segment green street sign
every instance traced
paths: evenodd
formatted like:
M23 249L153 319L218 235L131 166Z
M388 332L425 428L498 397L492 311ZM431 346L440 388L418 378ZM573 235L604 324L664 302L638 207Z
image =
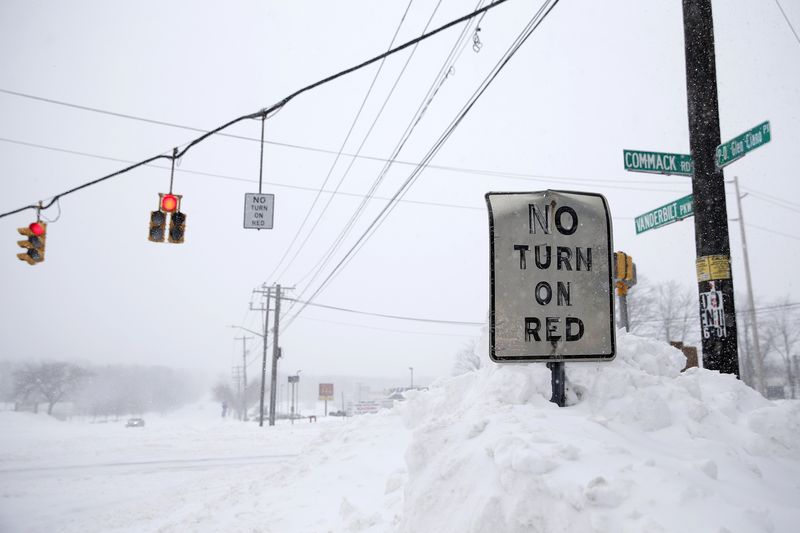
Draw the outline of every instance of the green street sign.
M693 176L694 165L691 155L655 152L649 152L630 150L623 150L625 170L629 171L664 174L675 174L689 176Z
M716 148L716 161L717 167L721 168L742 157L749 152L771 141L771 130L769 121L765 122L727 142L720 145Z
M684 219L693 216L693 196L691 194L639 216L635 218L636 231L637 235L649 230L658 228Z

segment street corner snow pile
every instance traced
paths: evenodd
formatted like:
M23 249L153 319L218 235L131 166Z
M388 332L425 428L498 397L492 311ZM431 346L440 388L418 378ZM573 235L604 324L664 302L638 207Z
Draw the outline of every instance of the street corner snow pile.
M550 372L543 364L495 365L438 383L428 392L414 394L400 409L413 437L405 456L408 473L400 531L518 532L795 532L800 522L800 402L771 403L732 376L697 368L681 373L686 361L681 352L663 343L619 332L617 357L613 362L567 364L568 406L562 409L549 402L551 393Z

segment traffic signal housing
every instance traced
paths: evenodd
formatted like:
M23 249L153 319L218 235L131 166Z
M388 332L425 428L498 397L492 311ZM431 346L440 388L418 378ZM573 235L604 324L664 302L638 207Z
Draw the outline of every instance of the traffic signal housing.
M183 243L184 241L185 227L186 215L180 211L176 211L171 214L168 236L169 243Z
M166 226L166 215L162 210L151 211L150 226L148 240L155 242L164 242Z
M17 254L18 259L26 262L30 265L35 265L44 261L47 224L43 222L37 221L24 228L18 228L18 232L28 239L17 242L18 246L24 248L25 252Z

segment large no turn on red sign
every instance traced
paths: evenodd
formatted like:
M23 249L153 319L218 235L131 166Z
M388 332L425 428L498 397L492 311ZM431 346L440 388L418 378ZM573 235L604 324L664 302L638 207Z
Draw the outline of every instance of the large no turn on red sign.
M607 202L601 194L549 190L538 192L510 193L486 193L490 224L490 355L494 362L564 362L610 360L615 357L615 337L612 256L612 228Z

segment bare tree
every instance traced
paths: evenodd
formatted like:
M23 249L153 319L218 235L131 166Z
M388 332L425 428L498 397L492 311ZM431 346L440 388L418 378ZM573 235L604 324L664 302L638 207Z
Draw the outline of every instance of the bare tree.
M788 299L779 304L780 308L766 320L767 344L771 352L776 354L784 366L786 378L789 387L791 398L797 398L797 386L798 358L800 358L800 316L796 310L788 306Z
M14 410L17 411L24 407L30 401L34 401L34 413L38 412L38 406L39 400L37 396L35 366L28 364L14 371L12 396L14 400Z
M683 286L675 280L654 284L641 275L639 281L627 294L629 320L631 331L639 335L654 337L668 342L672 341L687 342L694 331L698 322L698 310L697 296L693 287Z
M681 342L686 341L692 325L697 323L698 318L697 303L697 296L692 288L681 285L673 279L657 287L657 306L660 323L661 338L668 342L674 341Z
M482 359L477 349L475 341L471 341L459 350L456 354L452 374L455 375L459 375L479 369L482 367Z
M24 403L31 399L35 402L34 407L34 412L38 412L38 402L42 401L48 404L47 413L51 414L55 405L63 400L77 389L81 381L90 374L87 370L74 364L63 362L41 363L37 365L28 365L15 372L15 396Z

